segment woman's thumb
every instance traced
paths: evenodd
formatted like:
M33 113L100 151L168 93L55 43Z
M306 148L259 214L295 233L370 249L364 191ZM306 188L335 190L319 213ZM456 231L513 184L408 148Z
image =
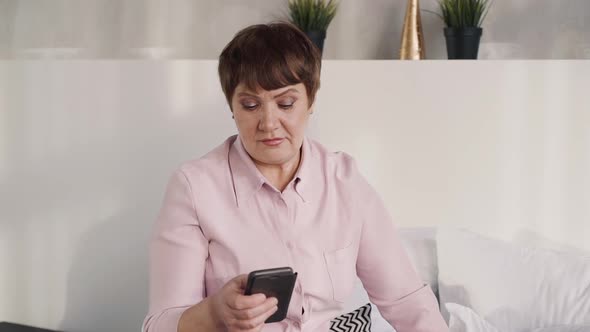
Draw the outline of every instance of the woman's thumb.
M239 289L244 290L246 289L248 276L247 274L242 274L240 275L239 275L232 280Z

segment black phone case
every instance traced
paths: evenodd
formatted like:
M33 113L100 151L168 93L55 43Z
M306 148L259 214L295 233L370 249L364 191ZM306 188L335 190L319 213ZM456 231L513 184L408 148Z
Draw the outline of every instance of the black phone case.
M284 271L270 274L256 275L256 271L250 274L253 276L250 278L244 295L250 295L259 293L263 293L268 297L275 297L278 301L278 310L265 321L265 323L270 323L282 321L286 317L297 276L297 273Z

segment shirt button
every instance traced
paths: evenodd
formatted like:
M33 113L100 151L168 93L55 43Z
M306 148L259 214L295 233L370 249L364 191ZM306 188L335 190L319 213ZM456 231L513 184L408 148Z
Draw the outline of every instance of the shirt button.
M286 242L286 246L288 249L292 249L293 247L292 243L289 241Z

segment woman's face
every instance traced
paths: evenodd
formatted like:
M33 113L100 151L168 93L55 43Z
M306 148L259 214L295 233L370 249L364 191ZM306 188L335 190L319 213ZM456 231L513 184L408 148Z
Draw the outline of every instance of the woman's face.
M255 91L250 91L241 83L236 88L232 100L232 110L236 124L246 150L256 163L270 165L281 165L298 158L309 116L314 106L309 107L306 90L303 82L270 91L263 90Z

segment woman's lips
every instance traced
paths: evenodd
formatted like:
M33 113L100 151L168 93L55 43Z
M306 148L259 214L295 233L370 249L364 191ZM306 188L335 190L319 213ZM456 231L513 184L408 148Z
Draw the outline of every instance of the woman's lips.
M276 139L262 140L263 143L268 146L276 146L280 145L283 141L284 139L282 138L278 138Z

